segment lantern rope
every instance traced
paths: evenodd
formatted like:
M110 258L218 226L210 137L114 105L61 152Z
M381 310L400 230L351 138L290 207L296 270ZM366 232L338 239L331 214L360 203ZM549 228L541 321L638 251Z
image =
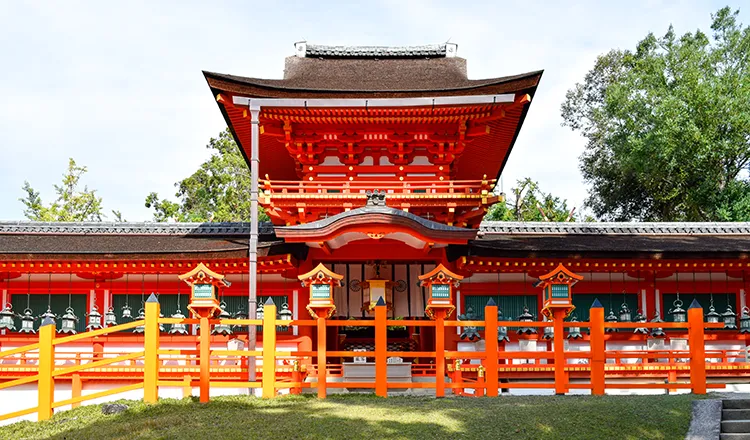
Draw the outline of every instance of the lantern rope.
M69 276L69 302L68 307L71 307L72 305L72 273L70 273ZM51 273L49 277L49 283L51 288Z
M29 272L28 277L27 296L27 309L30 309L30 283L31 275ZM10 291L9 286L10 282L10 278L8 278L8 292Z
M125 302L125 307L129 307L129 274L126 273L126 283Z

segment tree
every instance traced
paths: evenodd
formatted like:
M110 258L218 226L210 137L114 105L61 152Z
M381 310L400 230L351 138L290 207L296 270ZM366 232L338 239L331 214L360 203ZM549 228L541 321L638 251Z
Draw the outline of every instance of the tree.
M177 221L208 222L250 221L251 215L250 189L251 185L250 170L230 132L227 128L219 134L218 138L211 138L207 147L212 153L210 158L204 162L196 172L175 184L178 189L176 195L180 202L174 202L167 199L160 200L158 194L153 192L146 197L145 206L154 210L154 221L167 221L173 219ZM260 221L269 220L262 208L259 213Z
M492 206L484 219L499 221L575 221L574 210L568 209L566 201L547 193L542 192L539 188L538 183L528 178L517 180L517 186L511 189L512 195L503 203L499 203Z
M27 195L23 198L19 199L25 206L24 214L26 218L36 221L59 222L100 221L105 217L102 212L102 198L97 196L95 190L89 190L87 186L80 189L80 179L87 171L87 167L77 165L74 159L70 158L67 171L63 176L62 184L54 186L57 198L51 205L45 206L38 191L34 190L28 181L24 182L23 190ZM115 213L116 219L121 220Z
M638 44L635 51L615 50L600 56L583 81L568 91L561 109L563 125L581 133L588 141L579 165L584 179L592 188L586 203L600 219L620 221L717 221L750 220L750 183L748 176L750 151L750 28L737 23L738 12L723 8L713 15L711 39L700 30L677 37L672 26L661 39L650 34Z

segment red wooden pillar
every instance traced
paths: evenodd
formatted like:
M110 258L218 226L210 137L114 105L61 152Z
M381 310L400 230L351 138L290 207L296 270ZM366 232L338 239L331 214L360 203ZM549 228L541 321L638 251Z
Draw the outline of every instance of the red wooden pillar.
M377 396L383 397L387 397L387 328L386 324L387 312L387 308L382 296L378 301L375 308L375 391Z
M435 315L435 343L436 391L436 397L445 397L445 327L444 325L445 313L444 309L436 309L434 313Z
M706 394L707 388L706 383L705 346L704 333L703 310L699 303L694 299L688 310L689 339L690 355L690 373L692 392L695 394Z
M566 362L564 355L564 339L563 323L566 313L565 309L554 309L553 320L554 337L553 341L554 353L554 364L555 390L556 394L561 395L568 392L568 374L565 370Z
M326 339L326 321L324 317L319 317L317 320L317 350L318 380L317 384L318 392L318 398L323 399L327 397L327 389L326 385L327 379L327 368Z
M489 397L497 397L498 395L498 337L498 308L493 299L491 299L485 307L485 364L484 366L486 374L486 395Z
M591 366L591 379L592 394L597 395L604 395L605 391L605 376L604 372L605 356L604 325L604 308L597 298L592 305L590 311L590 344Z

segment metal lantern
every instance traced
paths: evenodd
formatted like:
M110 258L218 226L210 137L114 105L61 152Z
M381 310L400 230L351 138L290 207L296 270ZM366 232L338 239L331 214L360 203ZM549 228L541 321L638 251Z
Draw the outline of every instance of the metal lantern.
M614 323L618 322L618 318L617 317L614 313L612 309L610 309L610 313L606 316L605 321L610 323ZM610 328L609 327L605 328L605 333L610 333L617 332L617 328Z
M718 312L716 312L713 301L713 297L710 301L709 311L706 315L706 322L709 323L719 323L721 316Z
M126 305L122 307L122 319L125 320L132 320L132 308L128 305L126 303Z
M20 315L21 321L21 327L19 333L36 334L34 327L34 322L36 319L33 315L31 308L26 308L23 315Z
M256 310L256 319L261 320L263 320L264 314L264 304L261 302L263 301L259 301Z
M554 327L544 327L542 338L542 339L549 340L553 339L554 335ZM546 322L552 322L546 318L543 320Z
M686 310L682 308L683 302L678 298L673 302L674 308L669 311L673 318L673 322L687 322L687 314Z
M524 306L522 314L518 316L518 321L527 322L533 322L534 316L529 313L528 307ZM517 330L517 334L536 334L537 332L536 327L522 327Z
M736 321L736 315L733 311L732 307L728 303L726 311L722 315L724 323L724 328L730 330L737 330Z
M51 319L52 321L56 321L58 316L54 314L51 310L49 304L48 307L46 311L41 315L39 317L42 323L45 319Z
M641 310L638 310L636 315L634 319L635 322L642 323L646 323L647 321L647 317L643 314ZM634 330L635 335L636 334L648 334L649 332L648 328L643 327L639 327Z
M510 342L510 340L507 333L507 326L502 325L498 325L498 342L503 342L501 341ZM498 321L499 323L503 321L504 319L502 312L499 308L498 311Z
M221 310L219 316L220 322L215 325L211 333L217 335L232 335L232 330L230 325L221 321L232 318L231 316L226 310L227 306L225 302L221 302L220 305Z
M161 322L159 322L159 332L166 332L166 330L164 324ZM164 316L160 311L159 318L164 318Z
M744 307L741 314L740 321L740 333L750 333L750 310L748 307Z
M282 321L282 322L281 326L286 329L288 325L284 323L291 321L293 317L293 314L291 310L289 310L289 307L287 303L283 303L281 307L281 309L278 313L279 317L279 320Z
M102 315L98 311L96 304L92 305L92 309L88 315L88 324L85 330L93 330L102 329L101 320Z
M12 306L9 302L1 312L0 310L0 330L4 330L15 331L15 322L14 320L15 314L12 309Z
M76 325L80 319L76 316L72 307L67 307L65 313L61 319L61 327L59 333L77 334Z
M137 326L133 329L133 333L144 333L145 331L145 323L138 326ZM145 311L143 308L139 309L139 314L136 320L145 320Z
M631 311L625 302L623 302L620 309L619 314L619 318L620 322L630 322L631 320Z
M471 341L480 339L480 336L477 330L477 326L464 326L460 338L462 340L467 338ZM468 306L465 314L458 315L458 319L461 321L471 321L476 319L476 316L471 306Z
M234 319L243 320L244 320L248 319L248 315L244 310L242 306L241 304L234 316ZM232 326L232 330L235 332L241 332L245 330L246 326L240 325L241 324L236 324Z
M651 337L664 337L666 336L662 328L658 327L651 329ZM660 313L657 309L654 318L650 321L653 323L660 323L664 322L660 317Z
M581 334L580 327L575 326L577 327L569 327L568 329L568 333L567 338L570 339L582 339L583 335ZM570 322L579 322L576 316L574 315L570 318Z
M104 323L105 327L109 327L118 325L117 324L117 318L113 307L110 306L104 316Z
M175 323L170 326L169 334L177 334L186 335L188 334L187 325L183 323ZM178 307L174 314L171 315L171 318L176 319L184 319L185 317L181 311Z

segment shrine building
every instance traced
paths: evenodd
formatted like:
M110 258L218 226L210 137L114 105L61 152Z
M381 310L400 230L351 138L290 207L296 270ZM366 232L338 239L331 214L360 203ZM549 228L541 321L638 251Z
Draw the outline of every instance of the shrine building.
M561 394L577 388L597 391L594 372L597 308L603 308L606 333L600 341L607 356L600 382L612 393L638 378L665 392L696 384L686 359L705 365L704 384L741 389L750 376L746 361L750 315L745 298L750 276L750 223L532 223L482 221L489 208L505 201L496 186L534 102L543 71L472 80L455 43L412 47L337 47L298 42L286 62L283 79L263 79L203 71L210 93L257 180L257 191L247 195L271 221L239 223L0 223L0 350L0 386L17 395L0 414L16 409L16 400L34 404L42 390L40 325L55 321L55 340L78 335L53 350L54 369L52 387L64 400L60 407L77 406L85 396L117 389L116 397L149 398L153 386L159 397L209 393L227 393L268 386L272 394L330 388L330 392L370 387L390 390L467 393L481 380L488 396L547 388ZM159 306L155 376L149 376L148 297ZM266 350L270 339L275 370L264 369L258 350ZM686 326L690 306L701 307L701 325ZM198 299L203 294L217 305L203 317ZM139 321L130 328L105 335L99 329ZM201 338L198 318L210 320L211 336ZM382 313L383 333L375 322Z

